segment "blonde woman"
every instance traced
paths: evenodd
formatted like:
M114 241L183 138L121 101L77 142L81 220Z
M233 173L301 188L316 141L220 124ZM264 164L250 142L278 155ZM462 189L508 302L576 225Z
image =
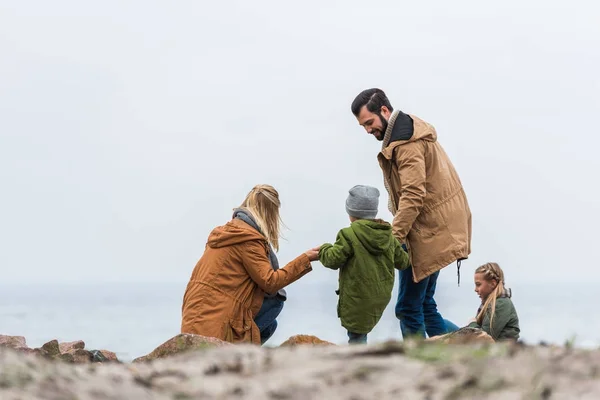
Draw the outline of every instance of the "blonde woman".
M280 270L275 252L279 247L280 228L281 226L279 193L270 185L257 185L249 192L241 206L234 210L232 220L222 226L217 227L210 233L204 253L194 268L183 299L181 332L214 337L233 343L247 342L261 345L273 334L277 326L276 320L286 298L285 287L312 270L311 262L318 260L318 249L307 250Z
M496 340L518 340L520 331L518 315L514 306L511 300L511 290L505 287L504 272L497 263L487 263L477 268L474 275L475 291L481 299L481 305L477 312L477 316L468 326L482 329Z

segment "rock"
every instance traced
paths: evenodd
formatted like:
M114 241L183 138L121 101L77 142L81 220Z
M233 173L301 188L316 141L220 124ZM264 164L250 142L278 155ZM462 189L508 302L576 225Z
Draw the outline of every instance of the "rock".
M91 362L97 363L97 362L101 363L108 362L120 362L117 357L115 353L107 350L91 350L89 351Z
M112 361L118 361L115 353L105 350L93 350L77 349L73 349L68 352L61 354L58 358L64 361L81 364L93 362L94 363L100 363Z
M73 360L72 362L80 364L86 363L90 363L92 360L92 356L91 352L83 349L75 349L70 352L64 354L69 354L73 356Z
M82 341L64 342L60 343L56 340L49 341L39 348L32 349L26 346L25 338L21 336L12 336L0 335L0 347L6 347L14 349L22 353L31 354L37 356L42 356L46 358L59 360L71 363L105 362L110 361L119 362L115 353L107 350L93 350L91 351L85 350L85 343Z
M149 354L135 359L133 362L144 362L160 358L171 356L176 354L193 350L197 350L231 345L232 344L216 338L201 336L202 335L186 334L179 334L165 342L159 346Z
M514 353L504 353L504 344L451 346L420 341L403 351L404 342L373 344L362 346L307 346L268 348L252 345L232 345L205 352L189 352L141 364L109 363L85 367L38 358L7 348L0 348L0 400L39 399L117 400L126 399L180 400L187 399L277 399L296 400L319 399L337 400L346 399L366 400L411 399L600 399L600 350L587 350L562 347L558 349L536 346L514 347ZM410 355L415 349L421 353Z
M59 344L59 349L60 353L66 353L76 349L83 349L85 348L85 344L83 341L79 340L79 341L68 342L64 342Z
M100 353L105 357L106 361L110 361L119 362L119 361L115 353L107 350L99 350Z
M35 355L36 356L43 356L44 354L42 350L38 348L36 348L34 349L26 347L28 348L21 348L15 349L18 351L22 353Z
M43 354L47 356L52 357L58 356L61 354L58 341L57 340L53 340L44 344L41 348Z
M85 342L80 340L78 341L68 342L64 342L59 344L60 356L56 357L64 361L78 364L89 363L92 361L93 357L90 351L85 350Z
M69 362L71 363L75 362L73 354L69 353L63 353L56 357L59 359L65 362Z
M27 348L26 341L25 337L21 336L16 336L0 335L0 347L7 347L15 349Z
M331 345L335 346L335 344L327 341L322 340L316 336L308 335L296 335L291 337L281 344L280 347L294 346L301 345Z
M481 329L468 327L464 327L454 332L425 339L426 342L439 342L445 344L461 344L484 343L493 343L495 342L493 338Z

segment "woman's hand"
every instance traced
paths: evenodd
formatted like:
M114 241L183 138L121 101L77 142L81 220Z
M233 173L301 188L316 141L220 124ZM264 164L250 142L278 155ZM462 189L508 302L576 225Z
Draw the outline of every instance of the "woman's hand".
M310 261L315 261L319 260L319 253L320 247L317 247L310 249L303 254L306 254Z

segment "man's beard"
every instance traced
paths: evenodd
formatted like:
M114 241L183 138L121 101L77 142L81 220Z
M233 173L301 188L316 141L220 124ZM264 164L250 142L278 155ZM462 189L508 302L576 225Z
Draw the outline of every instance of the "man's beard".
M379 134L380 133L379 137L375 136L378 141L383 141L388 127L388 122L382 116L379 112L375 114L379 117L382 126L382 130L378 130Z

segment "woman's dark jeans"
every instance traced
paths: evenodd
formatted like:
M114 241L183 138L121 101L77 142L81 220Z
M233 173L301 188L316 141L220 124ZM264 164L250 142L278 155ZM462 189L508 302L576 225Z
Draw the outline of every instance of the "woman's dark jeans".
M275 332L278 324L276 319L282 310L285 302L278 296L274 297L265 297L262 305L254 320L260 330L261 344L264 344Z

